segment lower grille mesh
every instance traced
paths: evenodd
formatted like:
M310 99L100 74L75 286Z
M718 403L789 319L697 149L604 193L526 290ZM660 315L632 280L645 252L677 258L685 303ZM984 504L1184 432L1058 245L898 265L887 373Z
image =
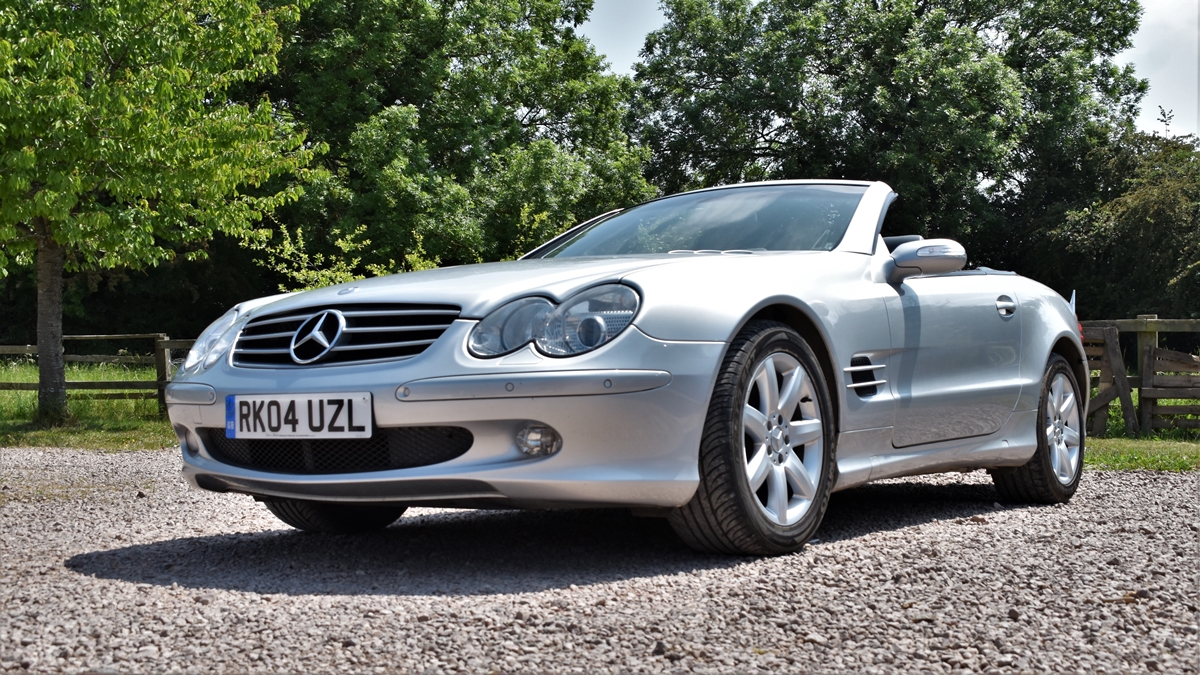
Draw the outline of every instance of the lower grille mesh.
M379 471L427 466L451 460L464 454L473 444L473 435L464 427L418 427L376 428L369 439L227 439L223 428L200 429L206 448L216 461L236 466L263 471L294 474L334 474Z

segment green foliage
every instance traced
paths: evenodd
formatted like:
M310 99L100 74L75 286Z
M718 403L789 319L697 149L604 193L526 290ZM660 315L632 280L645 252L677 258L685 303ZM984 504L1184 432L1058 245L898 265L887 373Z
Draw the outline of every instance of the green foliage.
M1200 213L1200 154L1195 137L1169 137L1131 132L1112 145L1099 148L1090 158L1101 171L1101 193L1094 204L1070 213L1067 222L1055 232L1056 238L1079 260L1080 296L1086 303L1085 312L1094 317L1126 317L1148 312L1171 318L1200 318Z
M885 226L890 232L972 237L986 228L1000 229L1004 210L1034 210L1027 202L1047 199L1027 183L1033 177L1053 172L1076 189L1083 182L1071 168L1115 122L1128 121L1145 84L1112 64L1113 55L1128 47L1140 10L1135 2L1112 0L965 0L664 0L668 23L647 38L644 62L637 66L638 91L631 126L635 137L654 151L648 177L665 191L758 179L831 177L886 180L901 195Z
M276 214L276 224L250 239L272 268L289 276L294 286L313 287L358 276L515 257L582 217L643 200L654 194L640 173L648 154L630 144L620 128L630 87L629 79L604 73L602 60L575 31L590 10L590 0L382 0L315 0L289 28L278 75L243 87L241 96L250 100L265 92L330 150L322 159L323 172L309 176L304 197Z
M196 337L205 327L235 304L249 298L274 294L285 280L256 263L255 252L240 246L240 239L218 234L209 242L198 242L178 250L175 257L146 268L88 269L64 275L62 314L64 334L163 333L177 339ZM25 266L12 266L7 276L0 279L0 344L36 344L37 287L34 270ZM90 346L67 342L68 353L76 346ZM202 256L188 255L193 248L203 252Z
M49 237L67 249L67 268L139 266L172 257L174 244L210 238L214 232L243 233L266 212L300 195L299 187L248 193L273 176L298 171L311 159L314 150L303 147L303 136L264 99L238 104L226 98L227 89L274 71L280 42L276 22L296 18L294 6L262 11L253 0L148 0L133 2L100 1L66 5L50 0L4 0L0 10L0 274L16 259L28 262L38 236Z

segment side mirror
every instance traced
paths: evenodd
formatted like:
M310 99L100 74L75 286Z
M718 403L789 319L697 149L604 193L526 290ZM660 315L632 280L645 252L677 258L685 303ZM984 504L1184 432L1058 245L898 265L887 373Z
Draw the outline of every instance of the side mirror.
M947 239L928 239L901 244L892 253L892 261L887 271L887 278L890 283L896 284L911 276L944 274L961 270L965 266L967 259L965 248L957 242Z

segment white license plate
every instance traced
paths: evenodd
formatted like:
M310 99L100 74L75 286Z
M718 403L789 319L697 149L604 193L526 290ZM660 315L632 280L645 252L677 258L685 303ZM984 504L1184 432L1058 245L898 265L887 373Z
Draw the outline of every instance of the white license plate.
M226 397L226 438L369 438L372 434L372 398L370 393L355 392L350 393L301 394L291 395L230 395Z

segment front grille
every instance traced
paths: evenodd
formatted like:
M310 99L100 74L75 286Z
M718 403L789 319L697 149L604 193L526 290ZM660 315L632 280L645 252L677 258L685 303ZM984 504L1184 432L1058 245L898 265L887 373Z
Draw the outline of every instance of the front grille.
M293 360L290 349L293 336L306 320L325 310L336 309L345 317L346 328L327 353L311 364L317 366L403 359L418 355L439 338L458 316L460 308L449 305L385 304L384 303L311 307L257 317L249 322L239 336L233 350L233 365L244 367L273 368L290 368L303 367Z
M369 439L227 439L223 428L200 429L206 448L213 458L223 463L261 471L294 474L333 474L381 471L433 465L459 457L468 451L473 443L473 435L466 428L445 426L376 428Z

